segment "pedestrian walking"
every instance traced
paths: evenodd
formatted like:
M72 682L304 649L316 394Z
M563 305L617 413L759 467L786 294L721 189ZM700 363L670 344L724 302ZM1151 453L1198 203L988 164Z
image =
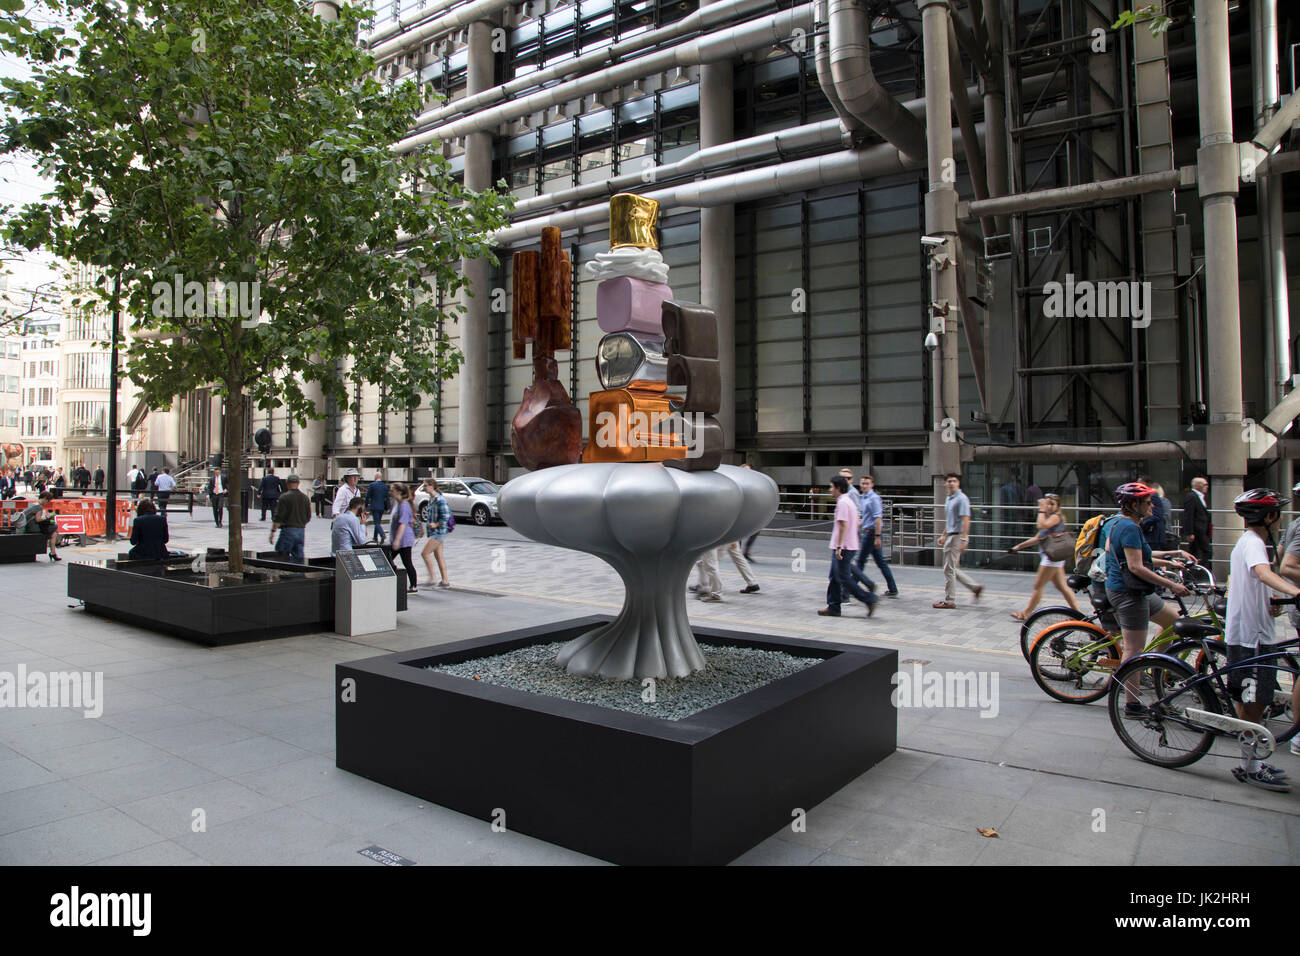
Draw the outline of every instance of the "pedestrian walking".
M131 481L130 488L131 486L133 500L138 500L141 496L147 492L149 486L148 477L142 469L137 466L134 472L134 477Z
M343 474L343 482L339 487L335 495L332 508L332 516L336 517L345 510L348 502L361 495L358 486L360 475L356 469L348 469Z
M393 555L393 564L396 569L396 561L399 556L408 576L408 593L417 593L417 575L412 558L412 551L415 541L414 528L415 518L411 502L411 494L409 488L401 482L392 484L390 491L394 503L390 531L390 545ZM340 487L340 494L347 488L346 484Z
M856 569L863 570L866 561L872 558L887 584L886 597L897 598L899 592L890 568L884 556L881 545L883 540L883 502L880 496L874 489L874 477L865 474L860 480L860 503L859 548L855 564Z
M221 527L223 523L223 518L228 492L226 481L220 469L214 468L205 488L212 508L215 527Z
M167 511L167 503L173 490L176 486L176 481L170 474L170 468L166 467L161 474L155 476L154 483L160 505L160 512L165 515Z
M945 581L945 594L943 600L934 603L933 607L943 609L956 609L956 583L960 583L971 591L977 602L983 590L983 585L978 585L960 569L960 560L968 546L970 533L971 513L969 498L961 491L961 476L952 472L944 478L948 494L945 503L945 531L939 536L938 543L943 552L943 565Z
M1212 528L1206 496L1209 490L1209 483L1204 477L1197 477L1192 480L1191 489L1184 498L1182 517L1182 528L1187 550L1199 564L1208 564L1212 558Z
M103 492L105 483L106 475L104 468L98 465L93 475L94 488L96 492Z
M700 556L697 562L697 583L691 589L699 600L708 603L719 603L723 601L721 594L722 586L719 572L717 548L710 548Z
M1062 595L1073 610L1079 611L1079 606L1073 592L1067 585L1065 573L1065 559L1054 559L1048 553L1049 541L1055 541L1067 532L1064 517L1060 512L1059 498L1054 494L1048 494L1038 501L1037 534L1008 549L1014 553L1033 545L1039 546L1041 555L1032 590L1027 606L1021 612L1011 612L1012 619L1023 622L1038 605L1046 584L1051 583ZM1073 551L1073 542L1066 540L1063 547Z
M845 593L866 603L868 618L874 613L875 604L878 599L874 593L859 586L852 573L859 541L858 530L860 517L849 493L849 483L843 475L836 475L831 479L830 488L835 504L830 545L832 557L827 594L827 607L817 612L822 616L841 616L841 607Z
M383 480L382 473L377 471L373 480L366 489L365 497L366 509L373 518L373 540L379 543L383 543L385 539L382 523L383 517L389 507L389 487ZM425 480L424 487L432 493L436 493L436 482Z
M434 570L431 558L436 561L440 579L436 587L443 588L450 588L444 557L444 542L450 530L451 515L450 506L439 490L435 479L425 479L423 486L430 496L430 517L426 527L426 541L421 553L428 575L428 580L433 582ZM376 528L379 522L376 518Z
M301 561L305 560L305 529L311 518L311 505L308 497L299 490L299 477L295 474L290 474L285 481L287 488L279 498L270 533L270 540L275 543L274 551L290 555L291 559ZM279 539L275 538L277 529L281 531Z
M281 480L275 473L274 469L268 469L264 474L259 485L259 496L261 500L261 520L265 521L268 508L274 516L278 501L284 490Z
M319 476L313 479L311 499L315 507L315 513L317 517L325 517L326 498L325 481Z

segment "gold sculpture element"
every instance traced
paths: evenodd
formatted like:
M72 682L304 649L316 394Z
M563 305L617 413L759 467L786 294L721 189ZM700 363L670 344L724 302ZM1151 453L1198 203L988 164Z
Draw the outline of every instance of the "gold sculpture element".
M656 230L659 205L655 200L629 193L620 193L610 198L610 250L626 247L658 249Z

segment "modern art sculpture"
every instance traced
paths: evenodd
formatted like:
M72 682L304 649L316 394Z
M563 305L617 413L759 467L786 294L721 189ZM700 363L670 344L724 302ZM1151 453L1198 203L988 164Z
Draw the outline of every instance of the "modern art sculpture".
M597 346L596 366L603 389L589 396L588 441L577 463L572 421L580 443L580 415L555 378L553 348L569 346L568 314L546 331L551 312L530 306L531 282L549 288L548 261L567 278L567 259L559 252L559 229L545 231L542 252L515 255L515 349L520 358L524 341L533 341L535 378L511 430L518 461L533 472L503 486L497 503L510 526L534 540L597 555L619 572L627 592L619 617L565 644L557 659L571 673L619 679L681 677L705 668L705 659L693 635L685 605L686 578L699 554L762 528L776 511L778 496L774 481L757 472L720 463L725 439L716 418L721 396L716 317L706 306L675 300L656 238L657 202L631 194L618 194L610 201L610 250L587 265L587 276L597 279L597 321L605 335ZM521 256L538 257L538 265L521 264Z

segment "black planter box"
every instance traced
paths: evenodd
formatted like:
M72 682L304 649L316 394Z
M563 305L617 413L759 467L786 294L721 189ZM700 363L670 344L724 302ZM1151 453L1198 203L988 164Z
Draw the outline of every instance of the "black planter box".
M47 540L45 536L40 534L16 533L2 533L0 537L0 563L11 563L33 561L47 550Z
M111 561L68 564L68 596L84 601L86 610L92 613L211 646L218 646L334 629L334 577L331 569L271 560L245 559L245 568L260 567L320 573L315 577L302 576L281 581L218 587L160 577L162 563L151 561Z
M486 821L504 809L505 827L620 864L724 864L792 822L794 810L812 808L895 750L897 721L891 697L898 656L894 650L805 641L705 628L694 630L702 644L748 646L822 658L821 663L685 719L670 721L500 687L427 670L426 665L455 663L531 645L570 639L611 618L596 616L336 665L336 764L340 768ZM355 680L355 700L343 703L344 680Z

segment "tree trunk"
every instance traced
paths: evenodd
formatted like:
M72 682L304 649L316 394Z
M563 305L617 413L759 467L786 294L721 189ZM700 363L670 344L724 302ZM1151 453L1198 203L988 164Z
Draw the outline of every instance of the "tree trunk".
M241 386L227 383L228 390L224 423L223 452L227 480L228 502L228 543L227 548L230 571L234 574L243 574L242 523L242 467L244 398Z

